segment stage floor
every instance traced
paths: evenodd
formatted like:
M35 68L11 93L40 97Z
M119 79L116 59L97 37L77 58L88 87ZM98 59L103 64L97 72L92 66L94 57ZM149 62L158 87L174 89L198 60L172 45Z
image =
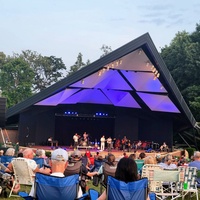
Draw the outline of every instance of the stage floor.
M151 156L155 157L158 154L160 154L162 158L163 157L167 154L172 154L174 156L181 156L181 150L176 150L172 152L156 152L156 151L149 153L146 152L146 150L142 150L140 149L136 151L133 149L129 152L125 151L127 156L128 156L133 153L135 153L137 157L138 157L141 152L145 152L145 154ZM30 148L32 148L35 152L38 149L44 149L46 151L50 151L50 152L57 148L61 148L67 150L70 156L73 153L74 149L72 147L66 146L53 147L49 146L30 146ZM90 151L93 156L95 155L97 151L98 151L101 156L105 157L109 152L107 150L101 151L98 149L90 146L86 147L88 146L80 147L80 145L78 150L83 154L88 150ZM120 150L112 149L110 153L114 154L116 158L123 157L123 155L124 151ZM27 148L25 147L19 147L22 148Z

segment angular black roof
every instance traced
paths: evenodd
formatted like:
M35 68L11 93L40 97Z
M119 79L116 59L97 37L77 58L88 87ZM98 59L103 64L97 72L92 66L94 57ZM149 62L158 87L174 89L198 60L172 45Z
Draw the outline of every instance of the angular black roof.
M75 104L80 103L110 105L122 107L126 107L131 109L144 110L148 112L153 112L159 115L170 115L178 126L178 130L194 127L196 122L192 114L184 100L171 75L163 60L157 50L148 33L147 33L134 40L92 63L60 81L39 93L34 95L26 100L8 109L6 114L7 122L8 124L22 112L35 106L57 106L61 104Z

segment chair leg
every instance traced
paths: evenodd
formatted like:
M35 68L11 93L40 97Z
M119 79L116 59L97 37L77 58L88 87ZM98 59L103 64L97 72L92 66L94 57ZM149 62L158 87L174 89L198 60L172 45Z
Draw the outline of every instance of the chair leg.
M15 180L13 183L13 185L11 189L9 195L9 199L12 194L12 192L16 184Z

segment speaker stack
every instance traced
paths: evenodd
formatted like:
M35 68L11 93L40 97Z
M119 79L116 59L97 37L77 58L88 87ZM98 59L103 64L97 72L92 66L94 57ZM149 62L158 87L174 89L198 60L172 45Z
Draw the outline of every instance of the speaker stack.
M0 128L6 127L5 126L5 121L6 121L5 117L6 109L6 98L0 97Z

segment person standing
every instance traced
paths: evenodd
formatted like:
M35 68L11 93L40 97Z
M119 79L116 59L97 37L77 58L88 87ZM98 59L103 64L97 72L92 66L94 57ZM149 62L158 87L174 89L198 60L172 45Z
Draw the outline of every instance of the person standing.
M74 145L74 149L77 149L78 143L78 138L79 140L78 135L76 132L74 136L73 135Z
M125 151L126 149L127 141L128 141L125 135L124 138L122 140L122 150Z
M110 136L107 140L108 152L112 151L111 150L112 140Z
M101 151L104 151L105 147L105 136L103 135L100 140L101 144L101 149L100 147Z

